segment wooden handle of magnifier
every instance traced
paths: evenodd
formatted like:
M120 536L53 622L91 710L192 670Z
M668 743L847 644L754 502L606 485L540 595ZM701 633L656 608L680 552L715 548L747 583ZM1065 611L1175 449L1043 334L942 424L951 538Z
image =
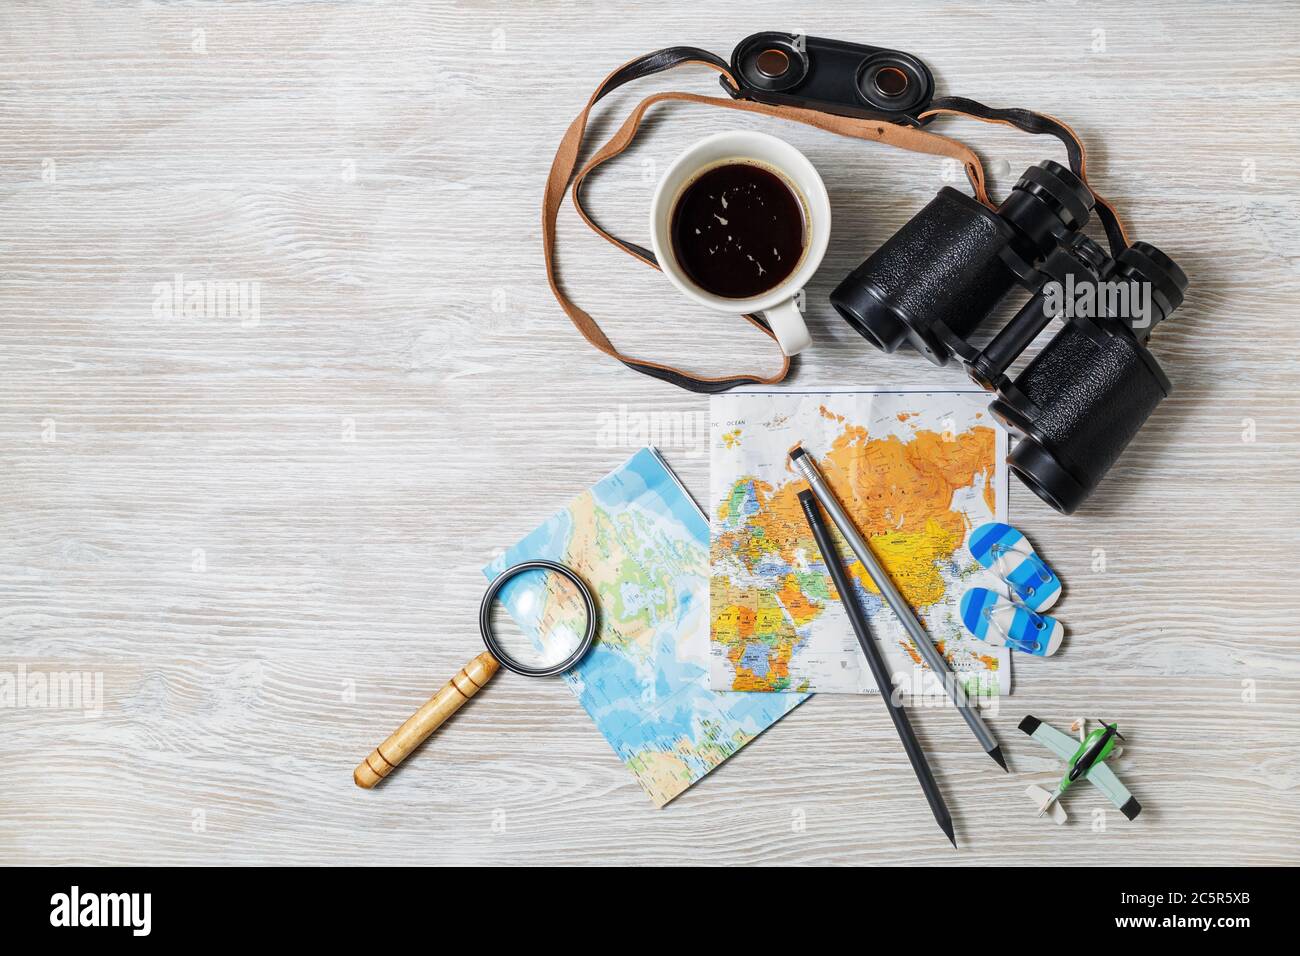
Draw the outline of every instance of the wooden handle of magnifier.
M485 651L474 658L439 691L423 705L357 766L354 772L354 781L360 787L369 789L391 773L408 755L490 681L501 665L491 653Z

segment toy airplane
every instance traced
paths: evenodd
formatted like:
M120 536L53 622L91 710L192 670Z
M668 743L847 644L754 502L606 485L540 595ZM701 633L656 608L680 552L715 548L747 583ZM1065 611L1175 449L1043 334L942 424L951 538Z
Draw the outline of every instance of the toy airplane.
M1056 824L1066 823L1067 814L1058 801L1073 783L1082 778L1093 784L1131 821L1140 813L1141 806L1104 762L1116 752L1117 740L1123 740L1115 724L1104 723L1079 741L1032 716L1026 716L1020 723L1020 729L1055 753L1070 766L1053 793L1039 786L1029 786L1026 791L1039 807L1039 816L1049 812Z

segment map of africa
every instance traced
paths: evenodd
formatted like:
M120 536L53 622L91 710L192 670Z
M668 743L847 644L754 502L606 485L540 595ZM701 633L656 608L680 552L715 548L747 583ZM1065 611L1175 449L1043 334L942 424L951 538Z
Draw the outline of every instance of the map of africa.
M1005 433L991 423L984 392L741 392L712 398L711 629L710 681L713 688L740 691L876 692L876 687L799 505L796 494L808 487L788 462L788 450L801 442L971 695L1009 693L1009 652L976 640L961 627L958 602L968 582L983 571L964 547L968 530L987 521L1004 519L1007 489ZM852 582L901 692L914 696L943 694L894 614L832 526Z
M656 806L663 807L805 699L799 694L758 695L715 692L708 680L708 523L654 449L644 449L581 495L483 570L490 580L511 564L539 558L562 562L578 572L597 598L600 620L595 646L563 679ZM585 613L576 592L529 574L503 586L500 598L518 625L542 650L553 635L571 635L585 628Z

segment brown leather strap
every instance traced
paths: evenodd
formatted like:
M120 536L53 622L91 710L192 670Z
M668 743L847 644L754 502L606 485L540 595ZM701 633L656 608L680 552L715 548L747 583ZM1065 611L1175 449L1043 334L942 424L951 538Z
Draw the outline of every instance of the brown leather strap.
M700 49L669 48L628 62L607 76L569 126L555 155L544 192L542 225L545 262L549 286L565 313L591 345L635 370L696 392L721 392L742 384L774 384L789 375L790 358L782 355L782 366L776 374L741 373L715 378L696 375L668 365L628 356L618 350L591 316L572 301L560 284L556 262L556 222L566 189L572 180L575 206L589 227L618 247L657 269L657 264L651 251L616 238L593 220L581 202L580 185L593 170L623 152L632 141L646 112L657 103L673 100L708 105L777 117L847 136L881 142L911 150L960 160L979 200L989 205L983 168L977 155L959 142L927 131L874 120L853 119L814 111L684 93L662 93L646 98L580 172L574 176L590 112L605 94L631 80L692 62L717 70L732 86L736 85L724 61ZM774 335L758 317L748 314L744 317L771 339Z

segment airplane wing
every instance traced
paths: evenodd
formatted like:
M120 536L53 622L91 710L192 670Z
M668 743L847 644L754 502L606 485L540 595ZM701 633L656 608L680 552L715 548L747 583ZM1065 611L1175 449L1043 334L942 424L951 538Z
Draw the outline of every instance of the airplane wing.
M1134 819L1141 810L1141 806L1107 765L1099 761L1086 773L1086 779L1095 786L1130 820Z
M1069 762L1080 747L1079 741L1032 716L1026 716L1019 725L1020 729L1053 752L1064 761Z

